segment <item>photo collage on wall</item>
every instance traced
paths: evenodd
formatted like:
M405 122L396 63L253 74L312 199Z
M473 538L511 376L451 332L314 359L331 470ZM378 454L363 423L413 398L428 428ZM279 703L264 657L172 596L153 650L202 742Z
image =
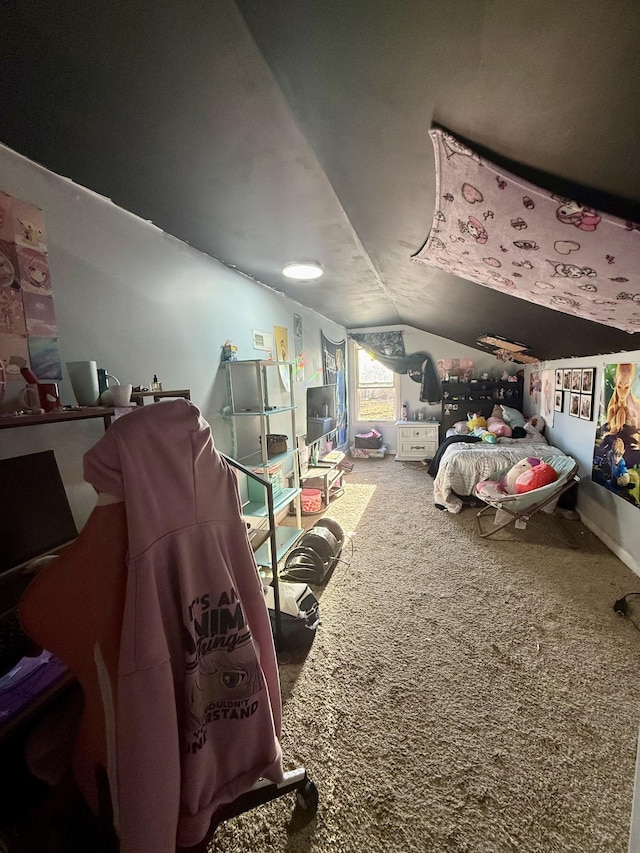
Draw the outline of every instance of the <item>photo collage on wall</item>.
M53 299L43 212L33 205L0 191L0 357L6 372L6 379L22 379L20 369L28 366L41 382L62 380L62 368L58 342L58 334Z
M592 467L592 480L635 506L640 508L640 363L619 363L604 365Z
M560 413L567 412L571 416L590 421L593 419L593 408L596 368L592 367L582 368L555 369L554 411Z

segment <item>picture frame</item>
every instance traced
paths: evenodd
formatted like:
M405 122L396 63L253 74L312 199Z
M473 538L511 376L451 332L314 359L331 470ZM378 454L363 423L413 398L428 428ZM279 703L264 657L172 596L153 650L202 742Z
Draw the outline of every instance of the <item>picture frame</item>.
M580 394L580 411L579 418L586 420L592 420L593 412L593 398L592 394Z
M562 389L554 391L554 411L562 413L563 409L564 394Z
M581 387L581 394L589 394L593 395L594 392L595 368L582 368Z
M573 368L571 376L571 391L574 392L580 393L581 388L582 376L582 369L578 368Z
M571 391L571 379L572 371L569 367L569 369L563 369L563 391Z
M569 415L575 417L580 417L580 394L578 393L571 392L569 396Z
M563 388L563 383L564 375L562 369L555 369L555 390L560 392Z

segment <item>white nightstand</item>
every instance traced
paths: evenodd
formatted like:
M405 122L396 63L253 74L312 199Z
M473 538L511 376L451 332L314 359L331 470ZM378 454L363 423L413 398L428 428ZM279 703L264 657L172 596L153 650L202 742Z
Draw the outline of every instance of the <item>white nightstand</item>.
M435 456L439 441L439 423L431 421L401 421L396 421L397 452L395 458L398 461L408 460L421 461L427 458L431 459Z

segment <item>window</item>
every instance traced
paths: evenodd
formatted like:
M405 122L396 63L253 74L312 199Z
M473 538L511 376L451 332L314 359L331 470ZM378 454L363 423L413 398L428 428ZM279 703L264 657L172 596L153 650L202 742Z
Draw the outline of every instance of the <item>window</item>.
M396 421L397 415L396 374L371 357L365 350L357 345L356 350L356 421Z

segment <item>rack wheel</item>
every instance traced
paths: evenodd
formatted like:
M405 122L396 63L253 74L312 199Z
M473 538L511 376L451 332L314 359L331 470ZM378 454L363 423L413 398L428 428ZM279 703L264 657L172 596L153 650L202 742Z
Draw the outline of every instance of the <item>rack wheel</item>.
M318 805L319 797L318 790L314 782L307 778L302 787L296 790L296 810L305 813L305 817L311 818L316 814Z

